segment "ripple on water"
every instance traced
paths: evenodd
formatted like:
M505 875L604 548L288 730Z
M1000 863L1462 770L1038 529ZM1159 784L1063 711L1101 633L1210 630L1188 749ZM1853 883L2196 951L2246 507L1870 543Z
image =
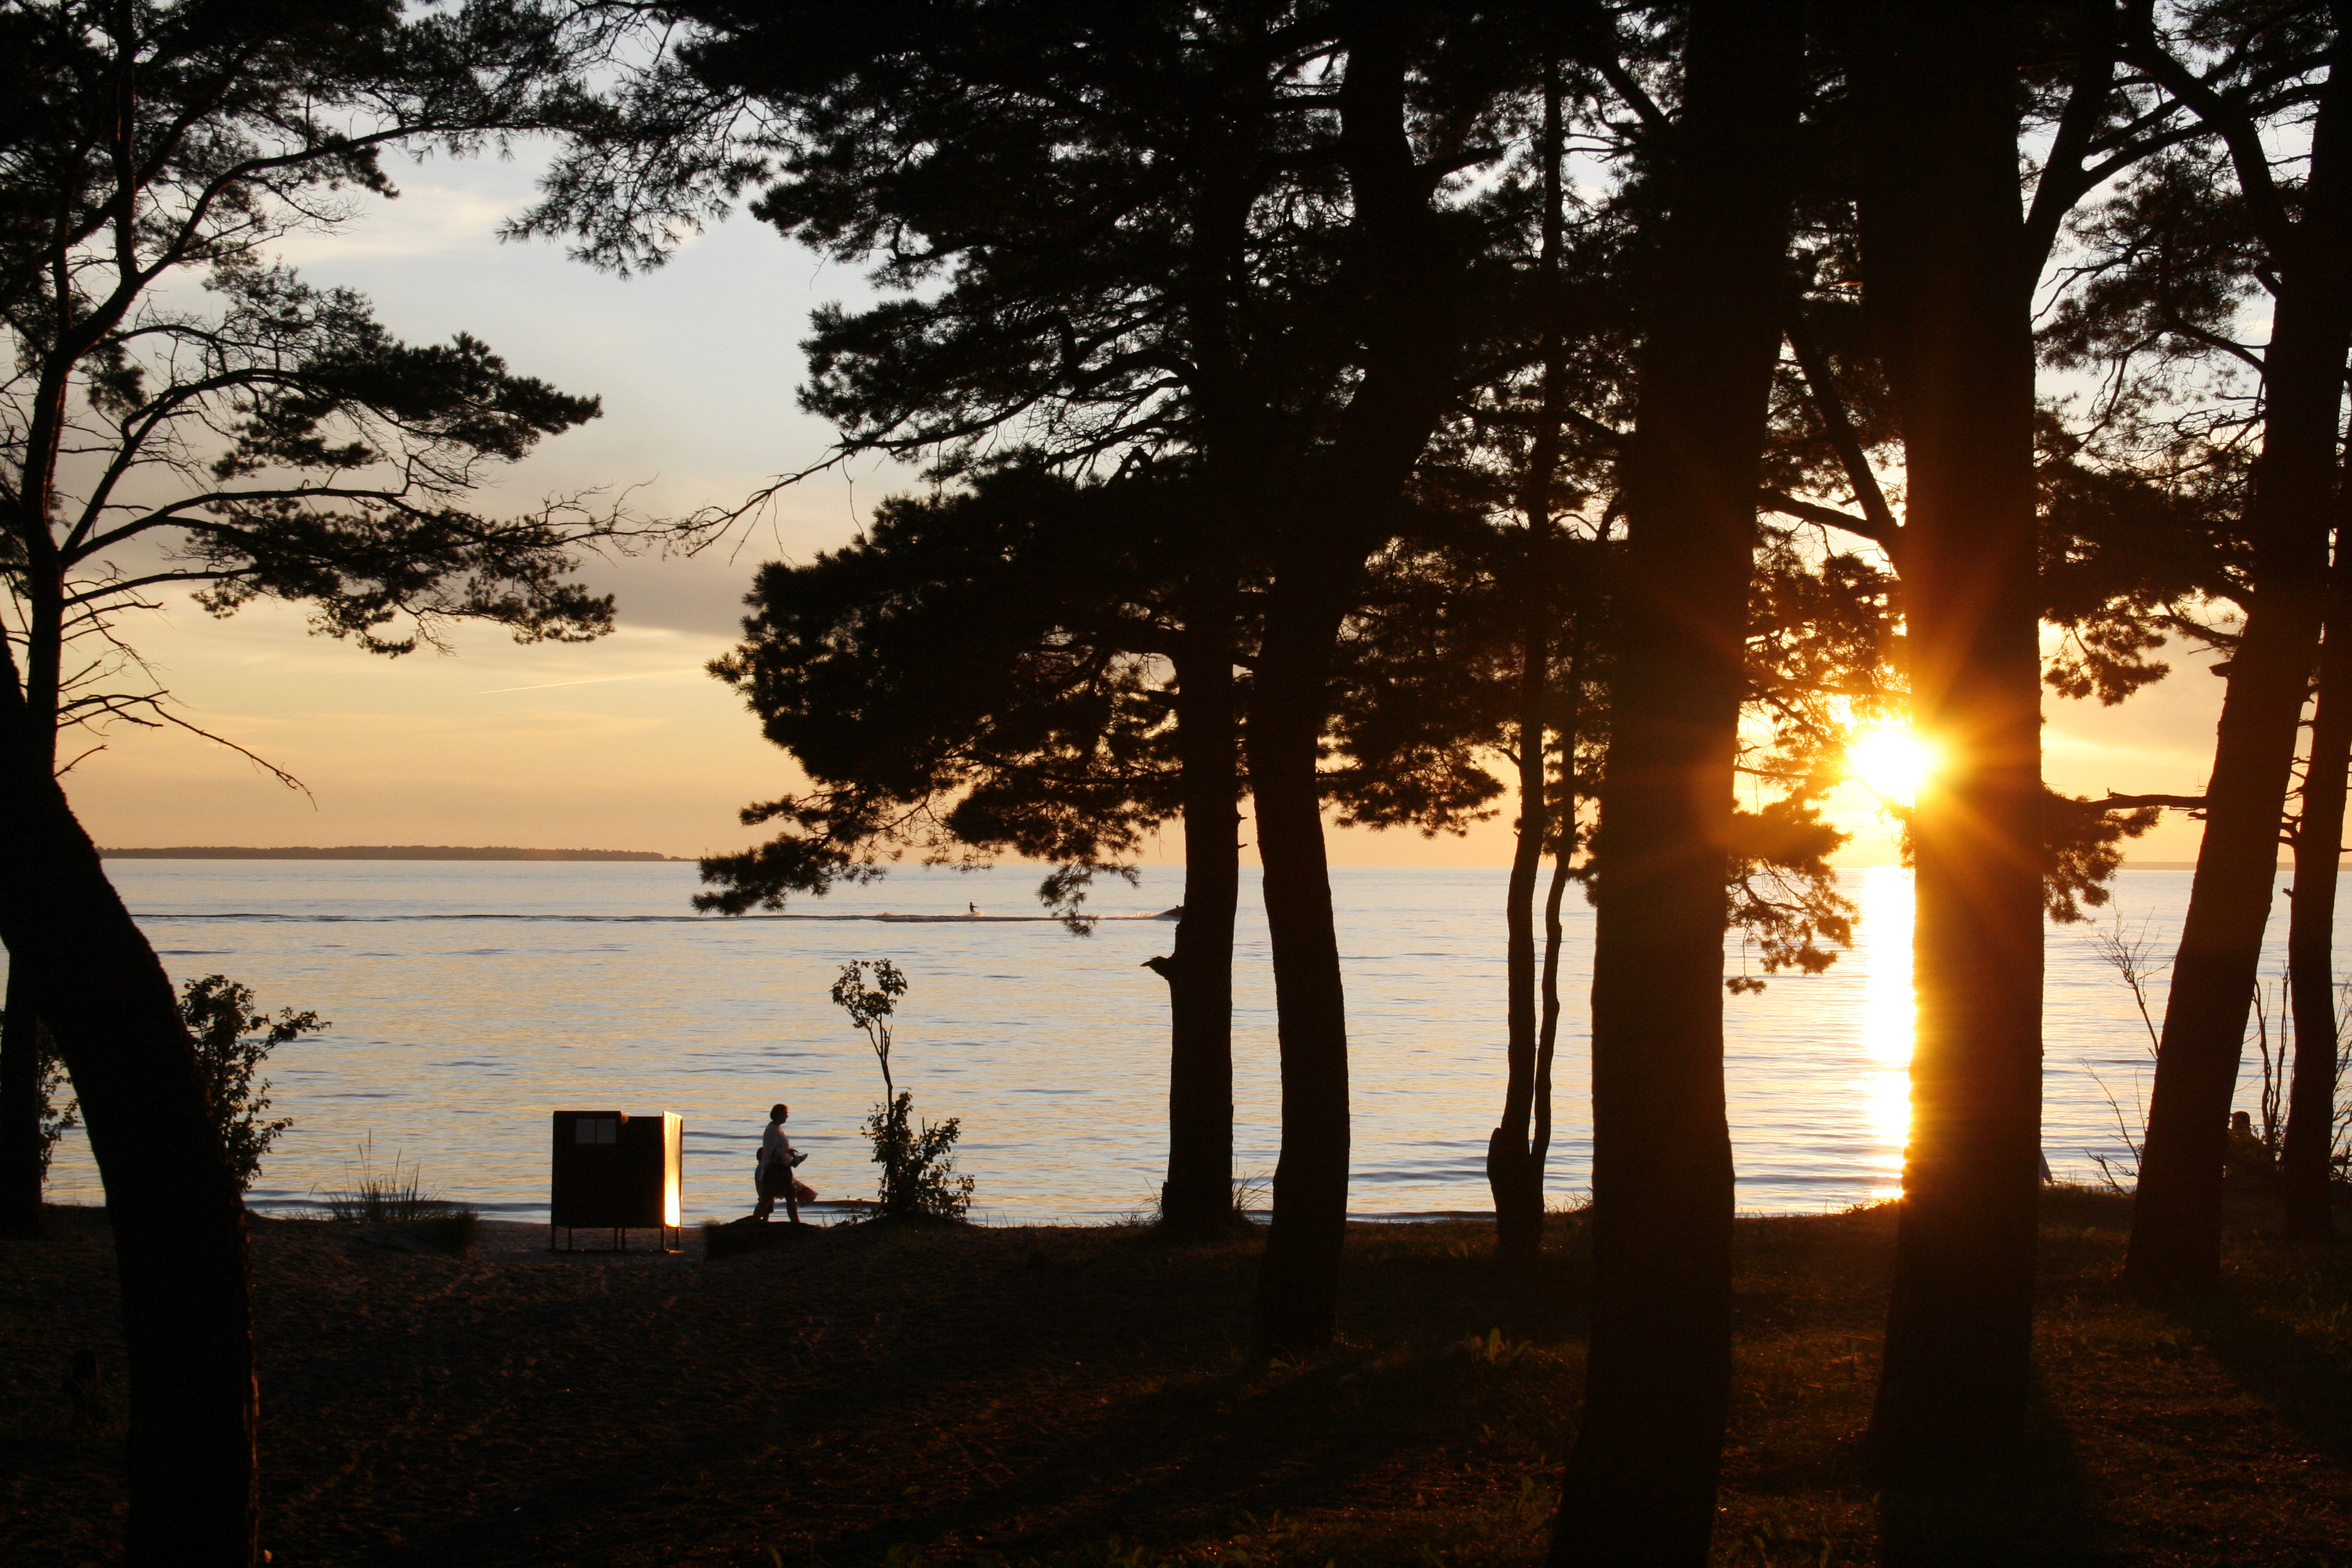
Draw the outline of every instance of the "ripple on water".
M1181 870L1149 868L1132 905L1080 942L1044 919L961 919L974 879L918 868L829 898L824 911L730 922L688 912L696 868L664 864L121 861L109 868L180 978L219 970L255 986L263 1005L316 1008L336 1027L283 1047L270 1066L279 1111L298 1119L264 1173L270 1204L299 1204L339 1181L363 1135L420 1167L428 1188L528 1216L543 1202L548 1112L581 1103L682 1113L688 1131L688 1205L699 1215L748 1207L747 1152L772 1100L789 1100L807 1179L828 1194L861 1193L872 1181L858 1123L881 1096L874 1058L825 997L844 959L892 955L910 975L891 1065L922 1116L962 1120L962 1159L989 1213L1003 1218L1118 1215L1148 1200L1161 1174L1167 1044L1165 984L1139 964L1167 947L1169 925L1147 917L1180 900ZM1483 1150L1502 1091L1502 869L1339 869L1333 879L1349 985L1354 1210L1391 1217L1484 1208ZM1727 998L1727 1090L1744 1209L1812 1213L1895 1192L1907 1114L1909 874L1885 868L1846 874L1861 911L1856 947L1822 976L1774 976L1763 995ZM2117 1151L2110 1089L2127 1112L2146 1065L2144 1028L2077 926L2049 931L2044 1148L2060 1174L2095 1177L2089 1153ZM1272 1171L1279 1087L1263 917L1246 898L1236 935L1236 1171ZM1587 1189L1589 1075L1580 1005L1590 984L1591 910L1568 906L1551 1199L1569 1202ZM2122 919L2168 954L2189 874L2126 871L2116 888ZM68 1202L97 1199L96 1175L79 1139L58 1152L55 1191ZM1002 910L1025 907L1034 879L1014 869L989 888ZM441 947L489 920L529 945ZM357 927L374 945L360 949L334 940ZM883 908L931 919L873 921Z

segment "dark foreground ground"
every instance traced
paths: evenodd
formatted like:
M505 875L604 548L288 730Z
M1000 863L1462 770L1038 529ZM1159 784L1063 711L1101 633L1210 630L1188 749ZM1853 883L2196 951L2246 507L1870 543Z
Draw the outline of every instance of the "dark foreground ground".
M1256 1242L1171 1247L1136 1228L815 1232L790 1248L736 1258L548 1256L540 1231L500 1226L467 1258L410 1251L403 1232L312 1221L255 1222L264 1420L263 1540L277 1564L939 1564L971 1561L1141 1568L1170 1563L1271 1568L1537 1562L1581 1372L1581 1225L1560 1218L1532 1272L1498 1271L1479 1226L1357 1226L1349 1236L1340 1345L1305 1362L1252 1365L1242 1353ZM2033 1461L2001 1487L1939 1494L1878 1490L1856 1450L1874 1381L1889 1212L1741 1222L1738 1379L1719 1563L2352 1564L2352 1255L2267 1241L2253 1220L2233 1238L2228 1284L2210 1299L2166 1309L2135 1301L2115 1283L2127 1210L2100 1194L2054 1193L2048 1209L2040 1343L2046 1401ZM114 1562L121 1504L119 1420L74 1416L63 1390L72 1351L90 1346L118 1391L122 1363L103 1215L58 1208L47 1241L0 1243L0 1562L28 1568Z

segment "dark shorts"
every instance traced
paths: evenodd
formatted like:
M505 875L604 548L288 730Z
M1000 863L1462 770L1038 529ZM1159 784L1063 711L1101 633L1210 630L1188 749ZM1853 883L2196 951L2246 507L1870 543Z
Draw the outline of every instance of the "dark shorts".
M758 1194L763 1198L781 1199L787 1195L791 1180L790 1168L784 1161L777 1160L759 1169L756 1178Z

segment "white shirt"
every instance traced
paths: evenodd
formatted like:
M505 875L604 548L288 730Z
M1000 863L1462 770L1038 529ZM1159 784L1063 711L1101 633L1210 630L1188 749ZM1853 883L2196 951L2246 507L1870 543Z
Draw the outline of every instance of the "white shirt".
M782 1159L789 1169L793 1151L780 1123L770 1123L763 1131L758 1161L759 1166L763 1169L772 1163Z

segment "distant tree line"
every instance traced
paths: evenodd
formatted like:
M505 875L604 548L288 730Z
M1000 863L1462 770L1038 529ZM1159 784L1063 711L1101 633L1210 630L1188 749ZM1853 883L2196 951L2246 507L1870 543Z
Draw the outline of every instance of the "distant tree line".
M309 860L475 860L662 861L676 858L655 852L587 849L542 849L509 847L414 846L270 847L267 847L212 846L100 848L101 858L175 858Z
M15 641L0 780L26 825L0 858L0 931L73 1071L123 1238L126 1300L167 1268L215 1306L168 1329L134 1312L134 1367L143 1345L190 1358L145 1385L155 1405L218 1438L245 1434L236 1464L165 1476L133 1415L134 1555L160 1504L251 1546L241 1223L224 1164L207 1224L150 1236L134 1194L142 1159L217 1160L161 971L106 885L53 780L49 614L79 534L44 457L61 409L141 432L156 375L79 280L163 243L177 197L121 194L133 158L98 86L184 35L227 40L140 79L182 121L301 150L239 176L254 209L367 180L374 154L313 123L297 89L385 115L385 142L550 130L566 139L519 233L568 236L583 259L655 266L693 226L743 204L785 237L870 270L878 303L819 312L803 405L833 423L836 461L877 455L920 467L842 550L756 577L741 645L717 666L809 781L749 809L773 836L705 863L705 908L742 910L879 874L905 857L1020 856L1055 867L1042 892L1077 926L1089 882L1181 823L1187 884L1172 952L1169 1158L1163 1215L1180 1233L1231 1215L1233 917L1245 819L1262 864L1278 1012L1282 1137L1254 1335L1269 1352L1333 1333L1349 1167L1346 1001L1327 872L1325 819L1446 832L1505 809L1517 830L1502 930L1501 1115L1489 1139L1499 1247L1538 1245L1559 992L1559 907L1571 882L1597 907L1592 984L1593 1339L1554 1559L1575 1563L1704 1562L1729 1394L1732 1168L1722 1079L1729 940L1768 973L1830 964L1851 931L1819 808L1859 727L1905 716L1944 756L1903 816L1917 873L1910 1142L1872 1449L1886 1472L1951 1475L2017 1450L2031 1388L2044 920L2103 902L2123 844L2166 807L2206 822L2155 1079L2129 1272L2148 1288L2196 1287L2217 1270L2229 1103L2282 836L2298 856L2290 942L2297 1052L2284 1158L2299 1235L2329 1229L2335 984L2327 964L2347 770L2343 372L2352 344L2344 5L1320 3L1080 5L1045 0L461 7L411 23L322 8L27 8L0 237L26 255L11 328L46 377L13 430ZM474 613L541 635L586 635L603 624L556 555L606 524L565 514L494 540L449 519L468 465L514 453L593 409L509 374L478 343L409 351L289 277L233 261L223 303L257 323L191 346L328 363L224 424L217 474L167 513L223 609L254 592L320 605L326 627L391 650L398 616ZM2170 644L2216 650L2225 677L2211 783L2197 796L2069 800L2042 784L2043 697L2122 702L2168 673ZM404 463L428 485L336 499L331 527L306 479L251 499L218 488Z

